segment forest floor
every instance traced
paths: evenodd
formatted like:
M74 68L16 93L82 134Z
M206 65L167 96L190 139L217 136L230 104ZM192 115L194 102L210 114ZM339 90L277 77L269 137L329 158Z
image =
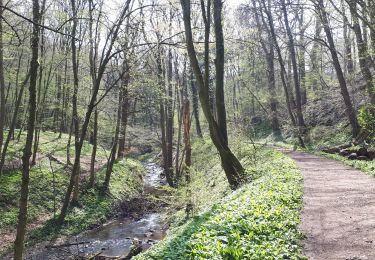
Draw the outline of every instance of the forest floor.
M300 168L304 178L304 195L303 200L304 208L300 228L306 237L304 241L304 253L310 260L319 259L375 259L375 221L373 217L375 214L375 179L364 173L351 167L343 165L342 163L314 155L302 152L284 150L282 151L295 160Z
M80 200L82 207L69 210L65 224L59 228L53 223L54 214L60 207L69 181L70 167L66 163L66 144L69 136L64 134L58 139L58 134L50 132L41 132L39 150L35 166L31 169L30 182L28 231L26 246L30 247L42 241L52 241L58 238L74 235L97 226L116 216L117 209L122 201L126 201L139 195L142 190L142 181L141 174L145 169L139 160L130 158L115 161L110 186L110 196L103 196L98 188L104 180L106 168L106 159L109 153L104 148L100 147L97 152L97 156L95 164L96 180L95 188L90 189L87 185L91 158L92 146L85 142L82 153L81 162L82 167L81 176L82 180ZM18 213L19 188L22 176L18 161L22 154L22 147L24 135L22 135L20 141L15 140L9 147L7 162L12 162L0 177L0 260L3 255L8 253L14 240ZM74 146L71 146L71 161L74 154Z

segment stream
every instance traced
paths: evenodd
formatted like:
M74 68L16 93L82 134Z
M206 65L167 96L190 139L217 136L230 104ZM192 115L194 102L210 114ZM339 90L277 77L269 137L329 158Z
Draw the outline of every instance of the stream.
M32 250L33 252L26 259L46 259L50 260L63 259L77 259L95 255L100 255L100 259L110 258L112 259L127 255L130 251L131 246L134 241L141 244L143 251L164 238L166 233L166 228L160 213L147 213L137 220L130 218L121 218L110 222L92 230L87 231L68 239L63 243L72 245L44 248L40 250ZM165 180L161 178L162 168L156 164L151 162L145 162L144 165L146 172L143 176L144 185L143 190L143 196L152 195L158 188L166 184Z

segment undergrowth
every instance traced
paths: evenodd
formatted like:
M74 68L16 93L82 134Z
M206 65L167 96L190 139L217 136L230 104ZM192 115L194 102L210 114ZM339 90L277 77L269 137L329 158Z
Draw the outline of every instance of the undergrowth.
M26 245L31 245L41 241L50 240L63 235L73 235L104 222L116 212L114 209L121 200L128 199L134 196L138 196L142 190L142 183L141 174L144 170L142 164L136 159L127 159L116 161L114 166L109 189L111 194L107 196L102 194L99 189L104 180L106 167L105 166L96 173L96 187L88 189L85 179L81 186L81 191L79 200L82 206L74 208L69 210L64 225L57 227L53 218L58 216L70 177L70 171L62 165L43 157L31 168L30 179L30 188L28 210L28 223L38 223L38 227L30 232L29 236L26 240ZM18 221L18 213L19 191L21 182L22 174L21 170L13 170L11 171L5 171L0 177L0 234L7 232L15 232L15 228ZM64 142L55 140L56 134L47 132L48 133L42 133L40 143L40 151L43 155L55 150L55 155L64 152L62 148ZM6 245L0 245L0 252L6 250ZM90 153L91 147L85 149L86 154ZM16 151L15 147L11 148Z
M194 158L191 184L184 188L190 191L195 204L196 216L187 220L182 218L183 212L174 216L179 220L169 232L167 238L144 253L134 259L298 259L302 258L301 253L300 240L302 236L297 229L302 200L302 177L294 161L280 153L246 143L243 139L237 139L232 145L233 149L239 157L246 170L248 177L254 181L244 185L234 192L229 189L217 155L211 143L204 140L193 143Z

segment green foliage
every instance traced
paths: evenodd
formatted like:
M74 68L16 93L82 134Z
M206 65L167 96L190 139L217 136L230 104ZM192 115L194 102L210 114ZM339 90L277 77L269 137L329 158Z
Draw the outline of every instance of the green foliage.
M85 180L81 186L80 202L83 207L71 209L67 214L65 224L61 227L57 227L53 218L55 209L56 217L59 213L69 180L69 176L70 172L62 165L50 161L46 158L41 158L31 170L30 177L30 187L28 211L28 223L32 223L38 220L42 225L31 232L26 244L31 245L43 240L47 240L54 239L62 235L70 235L78 233L96 225L103 223L116 212L114 209L120 200L138 196L142 190L142 179L140 174L145 170L142 165L137 159L124 159L115 162L109 189L110 189L110 196L103 195L98 188L103 182L105 174L105 166L96 173L97 179L97 187L88 190ZM14 229L18 221L18 213L19 189L21 183L22 173L20 170L6 171L0 178L0 230ZM40 150L43 154L52 152L59 153L63 145L60 139L55 139L56 134L48 132L41 134ZM87 150L91 150L90 146Z
M375 111L375 105L367 105L367 106L360 108L358 114L358 120L361 127L369 131L370 133L375 134L375 116L373 111Z
M329 154L321 152L320 151L319 155L322 155L328 158L343 162L345 164L352 167L356 168L365 172L373 176L375 176L375 161L370 161L354 160L350 160L345 157L342 156L337 154Z
M214 181L216 182L214 188L207 181L204 186L193 180L192 188L197 184L202 190L202 194L194 193L201 203L214 204L205 211L182 225L172 229L166 239L134 259L302 259L299 241L302 237L297 228L301 206L302 187L301 183L302 178L294 161L278 152L263 149L254 152L254 146L242 142L240 156L247 170L256 180L251 183L244 185L239 189L231 194L224 184L223 186L218 176ZM223 175L218 161L206 160L210 155L206 151L213 148L208 142L203 141L192 145L203 158L198 160L197 155L193 157L201 163L194 168L205 167L201 170L212 169L205 173L209 176L203 182L216 176ZM230 193L221 200L215 192L218 186L222 194ZM258 160L255 164L252 159L255 152ZM234 146L236 151L240 150L235 142ZM198 176L202 177L198 171ZM208 195L211 191L212 195Z

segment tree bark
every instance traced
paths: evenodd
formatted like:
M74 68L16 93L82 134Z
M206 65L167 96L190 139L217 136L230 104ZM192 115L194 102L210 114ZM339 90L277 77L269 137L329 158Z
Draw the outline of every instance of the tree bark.
M297 127L297 123L295 117L293 113L292 105L292 101L290 99L291 95L289 94L289 90L286 75L286 71L280 47L278 43L275 31L273 19L270 9L270 1L268 1L268 8L265 3L265 2L260 1L263 5L264 12L266 13L267 18L271 37L278 56L278 59L280 67L280 73L282 84L284 90L287 108L290 119L293 127ZM301 138L301 134L298 130L297 133L297 138L299 142L301 147L305 146L302 136Z
M190 129L191 125L190 114L190 103L188 99L186 99L183 106L183 116L184 134L183 132L184 137L185 155L185 171L186 181L190 183L190 176L191 156L192 150L191 146L190 137Z
M200 122L199 115L199 107L198 94L196 85L194 81L194 77L193 72L191 75L190 82L192 94L193 112L194 116L196 131L197 135L199 138L203 138Z
M39 4L38 0L33 0L33 28L31 44L32 57L30 64L30 74L29 97L29 109L28 126L25 145L22 158L22 174L21 193L19 205L17 232L14 248L14 260L22 260L23 253L25 232L26 232L27 216L28 210L27 210L29 190L29 183L30 179L29 175L30 171L30 158L32 154L33 133L35 129L36 111L36 97L37 93L36 86L38 74L38 65L39 67L38 58L39 36L39 28L38 24L40 19Z
M3 8L0 8L0 156L2 151L4 133L5 123L6 112L5 109L5 89L4 68L4 54L3 33ZM0 0L0 6L3 6L3 0Z
M269 97L269 101L271 112L271 125L273 133L275 137L281 137L281 132L278 118L278 114L277 110L278 104L276 97L276 93L275 68L274 61L275 57L274 52L274 44L272 40L272 36L269 30L266 28L267 34L267 40L260 36L260 39L263 51L265 53L265 57L267 66L267 74ZM253 0L253 6L255 10L255 16L259 34L263 31L262 25L267 28L267 24L263 21L263 24L261 24L258 13L256 9L256 4L255 0Z
M75 158L72 171L70 180L64 199L61 211L57 221L58 224L62 224L65 218L68 208L70 200L71 194L73 190L76 179L79 174L80 166L80 158L83 146L91 116L97 104L97 98L100 86L101 81L106 69L107 64L108 64L112 57L112 50L115 42L118 36L120 28L129 9L130 0L126 0L119 16L116 22L111 29L111 38L106 40L108 44L104 54L99 64L100 64L97 73L96 79L93 85L92 91L89 103L87 106L85 117L82 126L78 144L75 153Z
M285 0L281 0L281 6L283 14L284 20L285 25L288 38L288 46L290 54L292 64L294 83L295 88L296 108L297 119L299 131L301 136L306 134L307 131L303 116L302 109L302 102L301 89L297 63L296 56L294 40L291 29L290 28Z
M95 182L95 165L97 148L97 144L98 126L98 111L99 110L95 109L94 116L93 128L92 139L92 151L90 165L90 172L89 187L93 187Z
M354 108L348 91L346 82L339 60L335 45L329 24L326 11L322 0L317 0L316 5L317 3L317 10L320 16L329 46L329 49L332 57L332 61L334 66L339 83L342 97L343 97L346 108L346 113L352 128L352 134L354 138L359 134L360 128L356 116L356 112Z
M353 29L356 36L358 51L360 69L362 74L365 81L366 88L372 104L375 104L375 98L374 83L372 72L370 71L371 65L371 60L370 62L371 57L368 51L367 42L364 40L363 35L361 29L357 15L357 10L356 1L350 0L349 3L353 21Z
M213 0L214 20L215 35L216 49L216 57L215 61L216 75L216 94L215 98L216 102L217 124L222 137L226 145L228 145L227 121L226 116L226 111L224 95L224 63L225 65L224 56L224 39L222 25L222 0Z
M167 88L166 112L167 117L166 118L166 143L167 151L166 158L167 156L166 163L166 167L165 167L171 179L173 180L173 127L173 101L172 78L172 54L171 49L169 49L168 54L168 66L167 77L168 77ZM174 182L172 181L171 186L174 186Z
M119 134L120 128L121 117L122 101L123 97L122 96L122 92L120 91L118 103L118 108L116 122L115 134L114 135L112 147L110 155L110 157L107 163L107 167L106 171L105 178L102 189L105 192L109 192L109 186L112 173L114 164L116 159L116 153L118 145Z
M30 77L30 73L28 73L23 83L22 84L15 103L15 108L10 126L10 128L2 150L0 164L0 174L1 176L2 172L5 162L7 150L8 146L13 135L17 119L18 113L21 103L24 90L27 83Z
M120 129L118 149L118 157L123 158L125 157L125 148L126 132L128 121L129 112L128 114L129 106L129 95L128 90L129 76L129 72L125 72L124 76L124 80L123 82L121 92L122 90L122 97L121 106L122 104L121 113L121 120Z
M180 0L183 12L183 16L188 55L199 89L199 96L202 108L209 125L210 137L218 151L220 156L222 165L228 181L232 189L235 189L240 186L244 173L244 169L239 161L227 145L227 140L222 136L222 132L217 124L210 108L209 95L208 87L204 82L203 76L201 71L199 65L195 50L191 26L191 11L190 0ZM219 36L217 40L221 39ZM218 23L217 26L221 26ZM207 41L206 37L205 41ZM221 0L214 0L217 1Z

